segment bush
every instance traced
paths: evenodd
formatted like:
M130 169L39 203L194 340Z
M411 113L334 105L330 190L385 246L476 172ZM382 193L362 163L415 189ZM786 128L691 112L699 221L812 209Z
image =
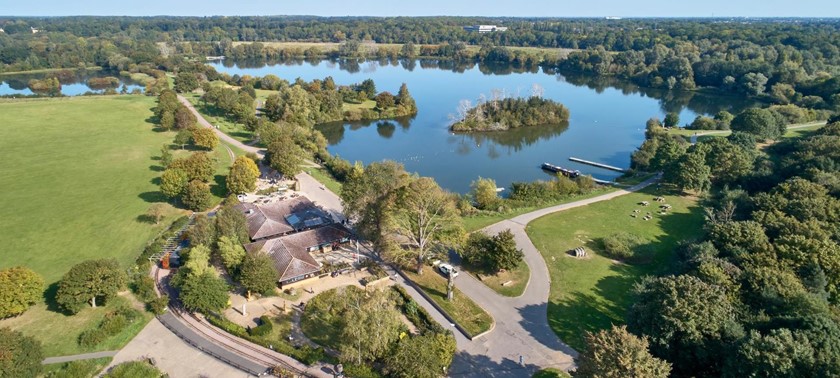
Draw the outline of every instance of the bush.
M424 308L420 307L406 291L403 287L394 285L396 286L391 286L399 296L398 301L398 305L401 311L418 329L422 333L430 332L437 333L444 333L449 332L436 322Z
M114 335L120 332L129 324L129 320L125 316L121 314L116 314L110 317L106 317L100 325L100 329L108 335Z
M154 299L146 303L146 309L156 315L160 315L164 313L169 303L169 299L170 299L168 295L164 295Z
M94 347L104 341L108 336L101 328L97 328L84 331L80 334L78 342L81 346L89 348Z
M131 287L132 290L139 300L145 302L149 302L156 298L155 285L155 281L151 277L144 275L140 275L132 282Z
M273 324L268 316L264 315L259 318L260 320L260 324L259 326L248 329L248 333L252 336L263 336L267 335L271 332L273 328Z
M621 260L627 260L635 256L635 250L643 241L641 238L635 235L624 232L618 232L603 238L602 241L606 254L613 258Z
M350 363L343 363L345 376L357 378L379 378L383 377L383 375L374 370L371 366L367 365L358 365Z

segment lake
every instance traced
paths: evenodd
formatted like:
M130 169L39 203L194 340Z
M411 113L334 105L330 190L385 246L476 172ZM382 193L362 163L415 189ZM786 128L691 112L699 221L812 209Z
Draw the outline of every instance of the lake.
M122 85L126 85L128 91L130 92L136 89L143 91L146 87L137 83L132 82L124 77L120 77L118 73L110 73L98 71L80 71L68 70L73 72L72 76L61 79L61 94L68 96L84 95L86 92L97 93L102 93L105 89L94 89L86 84L88 78L97 77L113 76L120 80L120 84L115 89L120 92ZM45 79L49 73L36 73L34 74L4 75L0 75L0 96L11 95L30 95L35 94L28 86L29 80L34 79Z
M508 187L513 182L551 178L538 167L545 162L579 170L600 179L613 180L619 173L567 161L570 156L620 167L630 167L630 155L644 140L645 121L651 117L663 119L667 112L679 112L681 124L689 123L699 114L711 115L721 110L736 112L751 104L742 99L695 92L672 92L640 88L623 82L600 79L595 80L579 75L563 75L540 68L520 69L473 64L461 65L445 61L299 61L270 64L259 62L209 62L219 73L259 76L274 74L291 82L299 77L308 81L332 76L337 84L350 85L371 77L376 83L378 91L396 93L402 83L406 83L418 106L418 113L412 117L397 120L317 125L328 140L330 152L348 160L367 163L389 159L402 163L408 171L435 178L442 187L460 193L469 191L470 183L478 177L493 178L499 187ZM488 97L496 89L512 96L528 96L534 83L544 88L544 97L561 102L571 110L569 124L532 127L500 132L467 134L453 134L448 128L459 101L467 99L474 103L483 94Z

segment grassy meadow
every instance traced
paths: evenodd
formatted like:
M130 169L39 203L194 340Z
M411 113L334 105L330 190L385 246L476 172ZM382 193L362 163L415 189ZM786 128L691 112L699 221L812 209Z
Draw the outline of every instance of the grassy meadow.
M579 350L583 347L584 331L595 331L607 328L612 324L622 324L631 299L629 293L634 283L644 276L667 273L671 266L675 247L679 241L693 239L701 235L703 222L702 211L694 198L669 195L654 188L649 188L640 192L546 216L530 223L526 230L533 243L542 253L551 274L551 290L548 307L548 318L551 327L564 342ZM613 260L603 255L602 238L621 230L642 237L646 243L643 247L652 254L649 260L643 263L626 263ZM658 202L653 202L653 196L664 196L673 209L665 215L657 215ZM570 256L567 251L583 245L589 254L586 258L579 259ZM653 214L653 219L648 221L642 219L643 214L649 211ZM630 216L635 209L641 210L642 214L635 218ZM642 201L649 201L651 206L645 207L638 204Z
M55 284L72 265L87 259L115 258L126 268L131 266L147 241L162 231L166 224L184 211L169 207L166 219L156 226L143 217L152 203L165 201L157 186L161 169L158 159L162 145L171 143L175 132L157 132L149 121L156 98L143 96L95 96L68 98L0 101L0 150L4 151L0 164L0 236L0 268L22 265L31 268L44 277L49 287L45 296L51 298L56 288ZM107 309L86 309L74 316L67 316L55 311L46 301L35 305L20 317L0 320L0 327L8 326L34 336L43 342L48 356L88 352L77 345L76 340L81 332L98 324ZM219 187L231 161L222 147L214 153L219 162L214 193L223 194ZM95 348L105 350L121 347L141 329L141 325ZM188 153L175 150L175 157Z

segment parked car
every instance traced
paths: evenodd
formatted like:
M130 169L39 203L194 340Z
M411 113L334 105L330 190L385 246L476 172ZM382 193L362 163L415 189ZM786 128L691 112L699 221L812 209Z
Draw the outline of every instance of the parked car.
M458 272L455 268L448 264L443 263L445 264L442 264L438 265L438 270L445 276L449 277L451 273L453 278L457 277L458 276Z

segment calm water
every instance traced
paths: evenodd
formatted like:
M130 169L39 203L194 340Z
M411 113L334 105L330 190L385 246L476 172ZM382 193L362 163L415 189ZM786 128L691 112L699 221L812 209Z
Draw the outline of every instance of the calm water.
M43 79L47 74L36 74L32 75L16 75L0 76L0 96L7 95L31 95L35 93L27 87L30 79ZM64 95L71 96L81 95L87 92L100 93L105 89L93 89L86 84L87 79L94 76L109 76L108 74L99 72L95 73L91 72L86 74L77 74L68 81L63 81L60 92ZM144 86L131 82L120 77L116 74L109 75L120 79L120 85L115 88L119 93L124 83L130 92L135 89L144 90Z
M407 170L433 177L445 188L463 193L468 191L470 183L479 176L495 179L499 187L508 187L512 182L545 179L550 177L538 168L541 163L548 162L576 169L600 179L614 179L618 173L571 162L567 159L572 156L629 168L631 152L643 141L645 121L651 117L663 117L669 111L679 112L682 124L690 122L699 114L713 114L720 110L736 111L747 105L732 98L693 93L677 93L641 89L624 83L593 81L585 77L565 76L536 69L531 72L512 72L510 68L498 69L475 65L464 67L441 67L435 62L370 62L356 63L320 61L276 64L211 63L218 71L232 74L259 76L274 74L291 82L298 77L308 81L332 76L338 84L353 84L370 77L377 83L377 90L395 93L404 81L416 100L419 111L416 116L400 120L325 125L317 126L327 138L331 152L351 161L373 162L388 159L403 163ZM468 99L474 102L482 93L488 96L495 88L510 94L527 96L534 83L544 87L544 96L563 103L570 109L571 116L567 125L526 128L512 131L474 134L453 134L447 128L460 100Z

